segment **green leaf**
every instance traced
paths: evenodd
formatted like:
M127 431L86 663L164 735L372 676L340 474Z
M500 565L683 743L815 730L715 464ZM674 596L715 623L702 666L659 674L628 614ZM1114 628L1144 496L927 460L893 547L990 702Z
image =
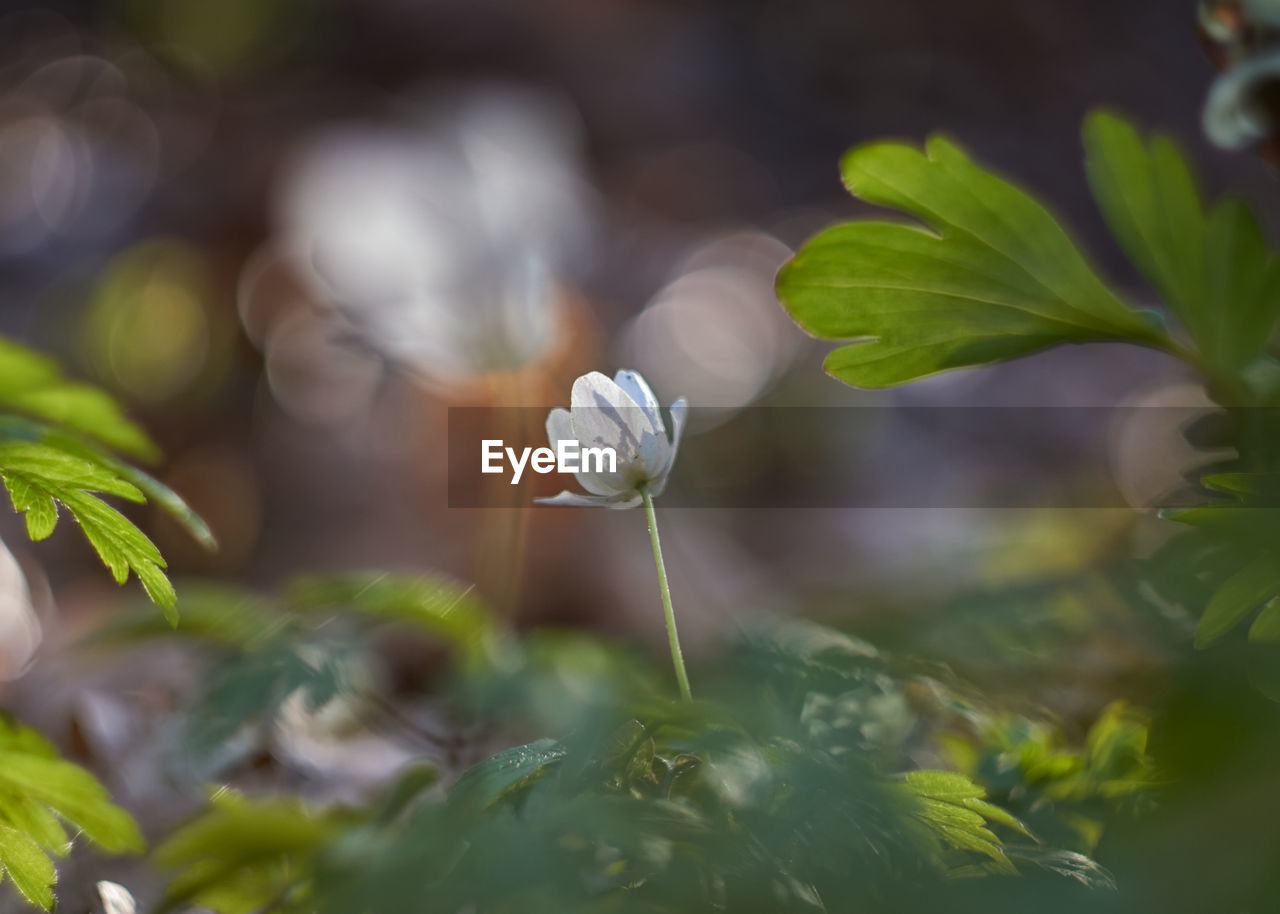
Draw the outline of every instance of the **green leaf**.
M167 888L162 911L191 902L221 911L253 911L269 905L302 880L306 862L338 835L341 821L337 814L318 815L292 799L248 802L236 795L222 793L210 810L177 830L156 849L155 860L160 866L180 871Z
M291 695L299 694L311 710L321 708L343 689L355 693L359 685L352 681L354 667L350 655L353 646L345 640L297 640L284 634L227 659L209 672L207 686L186 717L183 728L187 744L196 758L206 758L214 754L246 724L252 721L271 721Z
M963 802L965 807L979 814L987 821L1002 825L1023 835L1034 840L1034 835L1022 821L1004 809L980 798L966 798Z
M131 816L111 802L108 792L89 772L58 757L55 748L35 730L16 723L12 718L0 714L0 867L11 876L15 885L29 901L49 910L54 901L51 889L57 877L49 855L61 857L67 854L71 845L59 816L109 852L142 851L145 845Z
M1200 482L1205 486L1216 491L1236 496L1251 507L1273 506L1280 502L1280 474L1270 473L1255 473L1232 472L1212 474L1202 477Z
M159 638L180 638L193 640L225 651L244 652L268 642L286 623L285 618L268 603L250 592L227 585L205 581L185 581L182 585L177 607L183 623L176 631L144 606L134 611L114 614L101 626L85 637L84 643L90 646L132 644Z
M216 540L208 526L186 503L177 493L149 474L117 458L106 451L74 435L37 422L14 416L0 416L0 437L41 444L97 465L105 471L132 485L148 499L170 515L207 549L214 551L217 547Z
M1248 634L1248 640L1257 643L1271 643L1280 642L1280 597L1275 597L1268 602L1253 622Z
M1020 190L973 163L956 145L934 136L923 152L899 143L878 143L853 149L841 162L847 189L867 202L899 210L922 220L929 228L869 221L834 226L807 243L780 272L776 291L790 314L805 330L822 338L856 341L831 353L825 366L832 375L855 386L876 388L896 385L944 371L1020 357L1059 343L1116 340L1163 346L1166 336L1118 300L1092 270L1063 229L1041 205Z
M978 853L990 859L988 866L994 872L1011 873L1016 871L1006 855L999 837L986 826L990 822L998 823L1035 840L1026 825L1005 810L983 799L986 790L963 774L948 771L922 770L909 773L903 778L907 792L917 800L916 818L928 826L932 833L945 844L956 849Z
M921 797L955 801L985 797L985 790L966 776L955 772L932 770L917 770L907 774L904 779L912 792Z
M151 600L161 608L171 623L176 624L176 595L163 570L165 562L155 545L130 521L99 498L99 494L114 495L132 501L144 501L143 492L107 467L45 444L24 441L0 442L0 473L16 510L27 514L28 533L36 540L49 536L56 524L58 502L67 508L118 583L124 583L130 571L136 574Z
M65 378L55 360L0 336L0 408L8 409L85 434L116 450L142 460L153 461L160 457L159 450L142 429L126 418L116 401L98 388Z
M1085 121L1086 170L1093 193L1117 241L1188 330L1203 355L1214 365L1237 370L1262 353L1280 311L1280 259L1271 253L1252 211L1240 201L1228 199L1206 214L1191 169L1174 141L1160 134L1145 143L1133 125L1116 115L1105 111L1092 113Z
M996 864L995 871L1007 874L1016 873L1016 869L1008 859L998 839L995 835L985 828L968 829L958 828L945 824L936 824L936 829L947 843L958 849L979 853L990 858Z
M99 449L86 444L68 435L48 431L41 440L45 443L92 462L132 486L146 498L167 513L207 550L214 551L218 548L216 539L207 524L176 492L148 473L130 465Z
M551 767L563 759L567 753L564 746L555 740L544 738L528 744L515 747L495 754L467 770L452 788L449 798L451 804L475 805L481 808L489 807L515 792L530 785L548 773Z
M43 848L56 856L64 856L69 852L71 845L65 830L50 810L31 796L11 791L0 794L0 820L25 834Z
M1195 645L1199 648L1205 647L1237 626L1249 613L1280 593L1280 563L1273 554L1265 554L1256 558L1229 578L1212 597L1199 623L1195 637Z
M23 896L31 903L46 910L51 910L54 902L53 886L56 882L56 871L51 861L34 841L24 834L12 828L0 826L0 864Z
M349 574L307 576L296 581L290 592L290 604L301 610L343 607L386 620L405 622L444 639L460 652L467 665L474 668L491 662L500 642L500 628L482 601L467 587L442 577L415 577L376 573L353 573Z
M140 852L146 847L135 822L125 811L111 802L108 792L91 774L78 766L63 760L6 750L0 752L0 784L6 791L17 792L41 803L81 830L84 834L107 851L115 853Z

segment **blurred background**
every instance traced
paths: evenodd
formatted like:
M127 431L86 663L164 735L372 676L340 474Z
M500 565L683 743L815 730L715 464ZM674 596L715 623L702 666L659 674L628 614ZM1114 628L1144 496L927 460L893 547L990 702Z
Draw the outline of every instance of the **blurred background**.
M663 399L717 407L725 424L746 406L1197 404L1199 396L1173 361L1129 347L1077 347L877 394L849 390L820 371L825 348L791 325L772 295L773 273L807 236L867 209L843 194L835 164L846 147L875 138L948 131L981 160L1045 198L1135 305L1150 296L1107 237L1084 183L1078 128L1087 109L1106 104L1180 137L1212 191L1240 190L1273 213L1279 192L1263 161L1213 148L1201 133L1201 110L1215 71L1198 38L1194 5L1142 0L832 2L828 0L556 0L535 4L504 0L116 0L98 3L4 4L0 27L0 330L55 354L75 373L113 390L165 448L159 475L210 521L222 549L207 555L161 516L140 516L180 579L199 576L265 590L304 570L440 569L477 585L519 625L570 624L660 644L662 622L644 525L637 512L450 510L446 497L446 410L457 405L566 406L573 377L588 370L640 369ZM1140 552L1161 535L1139 511L763 509L663 510L668 566L691 650L758 614L809 614L889 639L906 622L948 609L934 646L965 653L969 665L1024 663L1038 696L1087 717L1102 703L1090 683L1127 675L1136 659L1103 637L1072 654L1060 640L989 657L957 633L967 606L998 590L1012 618L1049 616L1066 629L1085 624L1079 605L1054 589L1101 558ZM51 656L109 607L138 597L115 589L70 524L34 550L7 516L0 531L26 572L39 620L13 620L5 669L23 671L40 645ZM848 423L788 430L813 445L816 464L792 471L837 477L860 448L903 460L954 453L956 486L991 487L1003 468L940 432L884 444L884 424L850 414ZM1117 474L1137 506L1177 478L1177 466L1152 466L1172 434L1158 427L1116 435ZM14 703L79 708L87 732L109 733L108 715L54 659L10 687ZM777 431L745 421L722 450L725 469Z

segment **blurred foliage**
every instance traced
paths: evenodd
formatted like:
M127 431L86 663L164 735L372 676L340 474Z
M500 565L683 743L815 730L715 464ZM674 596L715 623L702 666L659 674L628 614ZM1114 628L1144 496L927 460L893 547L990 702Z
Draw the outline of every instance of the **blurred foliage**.
M106 447L139 459L154 461L160 452L144 431L126 418L117 403L100 389L65 378L53 360L13 342L0 339L0 419L0 474L16 511L25 514L27 532L34 541L49 537L58 522L59 505L71 515L118 583L124 584L131 570L171 625L176 622L176 595L163 569L166 563L157 548L130 520L102 499L104 495L141 503L149 497L179 520L202 542L213 545L208 529L178 496L149 475L115 458ZM54 746L36 732L6 717L0 720L0 866L27 902L52 910L57 875L51 858L65 856L73 845L64 822L109 852L139 852L145 847L137 826L127 813L112 803L105 788L87 771L60 758Z
M1276 560L1276 516L1266 508L1277 492L1277 410L1280 400L1280 368L1273 335L1280 308L1280 259L1268 245L1253 214L1243 202L1228 199L1206 212L1190 166L1172 139L1158 135L1147 144L1133 126L1112 112L1094 112L1084 122L1086 162L1091 189L1114 235L1185 331L1176 337L1161 315L1143 321L1096 278L1053 218L1031 198L980 168L944 139L931 140L924 155L900 144L875 144L850 151L842 166L848 189L869 202L898 209L925 221L937 234L898 224L863 221L830 228L806 245L779 275L778 294L802 327L824 338L856 340L828 356L827 369L848 384L886 387L947 370L1005 360L1069 341L1110 340L1155 347L1184 360L1200 373L1209 393L1227 412L1229 430L1210 443L1235 448L1235 459L1202 469L1206 505L1167 515L1195 529L1169 543L1152 564L1176 576L1171 588L1152 575L1153 590L1202 614L1195 642L1201 647L1218 640L1263 605L1249 638L1270 647L1280 631L1280 564Z
M156 852L156 861L163 866L182 870L182 875L171 882L162 911L189 902L223 912L243 914L301 901L294 889L314 865L315 858L325 845L340 834L344 817L337 814L313 814L296 801L276 800L253 803L235 792L223 790L212 796L210 812L174 832Z
M26 900L47 910L53 908L56 873L51 858L66 856L73 843L64 825L69 825L108 852L141 852L145 845L134 821L125 811L111 803L106 789L84 769L59 758L56 749L35 731L5 717L0 719L0 866Z
M218 796L209 810L178 830L157 852L156 861L174 871L166 905L196 902L219 911L509 911L843 910L860 898L895 905L921 901L966 877L1017 878L1018 874L1109 891L1110 877L1098 864L1072 848L1048 845L972 774L919 768L910 759L928 737L923 718L964 702L945 685L846 635L814 624L792 623L743 632L718 663L702 671L698 703L675 702L645 663L590 636L535 631L520 639L505 633L472 591L440 578L346 575L301 579L281 601L262 601L222 588L184 588L183 630L222 658L190 710L193 720L209 704L238 708L225 694L258 695L257 714L295 693L315 694L314 678L290 678L284 655L306 656L317 631L345 621L364 629L417 630L450 647L455 675L441 692L460 717L499 731L550 734L488 757L460 775L416 765L364 806L307 809L291 801ZM110 624L98 637L120 644L169 635L142 614ZM363 684L335 677L317 700L340 693L386 704ZM346 638L349 648L372 650L373 640ZM1073 835L1065 820L1055 830Z
M1206 911L1207 889L1165 890L1171 875L1213 886L1238 902L1221 910L1254 910L1270 893L1268 874L1280 837L1254 824L1249 795L1266 809L1279 800L1270 771L1280 709L1251 690L1234 653L1186 653L1167 670L1150 712L1116 700L1080 730L1044 710L1015 712L940 667L897 656L830 628L798 621L746 629L696 672L699 701L674 702L667 679L633 655L586 634L505 633L471 592L443 579L355 575L326 582L328 613L215 588L183 612L194 636L224 658L290 649L305 655L319 625L331 631L419 631L450 647L454 673L432 699L451 707L446 726L482 727L487 734L541 733L459 772L443 754L429 753L362 803L310 804L268 795L249 798L219 788L209 809L181 827L158 849L155 860L172 874L165 907L196 904L227 912L578 911L865 911ZM353 582L377 580L387 594L415 594L420 605L444 607L466 594L470 605L445 634L431 614L368 612ZM252 664L224 666L200 687L207 697L223 689L223 675L259 683ZM172 637L141 614L133 628L114 622L114 638ZM334 694L375 701L378 686L337 677ZM471 646L490 635L504 646L478 662ZM278 700L287 677L260 692L259 706ZM376 654L375 638L347 638L349 649ZM315 579L285 589L286 594L317 593ZM304 677L292 685L299 695L315 686ZM1229 882L1236 871L1250 874L1244 885ZM1221 849L1202 861L1205 844Z
M1089 729L1082 746L1069 746L1059 726L1005 713L980 716L973 722L976 734L942 734L944 753L955 767L986 787L994 797L1053 842L1086 853L1095 852L1105 821L1119 811L1138 812L1151 801L1150 791L1158 782L1152 759L1146 754L1150 722L1123 702L1109 705Z

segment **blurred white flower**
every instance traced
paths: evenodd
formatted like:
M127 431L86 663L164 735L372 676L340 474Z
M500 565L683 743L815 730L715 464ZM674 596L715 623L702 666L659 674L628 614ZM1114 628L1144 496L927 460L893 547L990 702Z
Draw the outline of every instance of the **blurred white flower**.
M16 678L25 672L43 638L42 628L34 610L27 581L17 561L4 545L0 542L0 681Z
M548 416L546 427L551 447L556 450L560 440L576 440L580 447L611 447L618 456L614 472L580 472L574 475L590 496L564 491L554 497L536 499L540 503L552 505L599 506L620 509L634 507L642 502L641 486L655 497L664 490L681 440L688 404L682 397L670 405L672 428L670 438L661 416L659 402L643 378L637 372L622 370L612 380L597 371L578 377L572 388L570 409L556 408Z
M278 206L286 250L315 295L345 318L353 331L381 354L440 385L454 385L484 373L517 370L547 353L562 329L559 278L587 238L584 182L579 178L576 121L559 102L529 91L479 89L437 108L426 127L342 126L318 137L305 149L289 175Z
M117 883L101 879L96 885L103 908L103 914L136 914L137 907L134 897L128 889Z

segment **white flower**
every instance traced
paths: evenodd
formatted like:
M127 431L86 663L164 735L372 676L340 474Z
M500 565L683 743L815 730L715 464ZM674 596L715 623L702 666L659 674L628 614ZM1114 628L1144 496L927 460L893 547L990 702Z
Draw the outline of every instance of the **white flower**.
M104 914L136 914L137 904L134 897L128 889L117 883L101 879L96 885L103 908Z
M589 239L587 192L579 172L574 116L558 101L529 91L478 89L438 101L424 125L335 127L312 139L294 163L277 204L284 249L311 292L377 352L439 387L453 387L490 372L514 372L546 356L565 332L563 278Z
M546 425L550 445L554 451L562 440L576 440L581 448L612 448L616 454L615 471L580 472L574 475L590 496L564 491L554 497L536 499L540 503L553 505L600 506L618 509L635 507L642 502L641 486L653 496L659 495L665 488L682 435L688 404L682 397L670 405L672 429L670 438L661 416L658 400L642 377L637 372L622 370L612 380L597 371L578 377L572 388L571 409L555 408L549 414Z

